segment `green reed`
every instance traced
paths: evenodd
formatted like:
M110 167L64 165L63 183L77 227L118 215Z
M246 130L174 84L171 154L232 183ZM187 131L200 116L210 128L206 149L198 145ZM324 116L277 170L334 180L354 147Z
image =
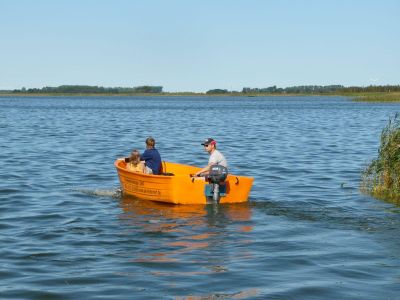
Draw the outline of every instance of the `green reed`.
M393 203L400 204L400 114L396 113L394 117L389 119L388 123L382 131L380 139L380 145L377 158L372 160L371 162L364 170L361 177L361 191L369 194L374 197L388 201Z
M375 92L370 92L368 93L358 93L350 94L353 98L354 101L367 102L400 102L400 92L379 92L373 93Z

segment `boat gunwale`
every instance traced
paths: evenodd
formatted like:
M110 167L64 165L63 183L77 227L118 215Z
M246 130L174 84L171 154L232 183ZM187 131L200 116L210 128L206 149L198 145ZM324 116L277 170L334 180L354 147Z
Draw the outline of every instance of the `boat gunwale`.
M160 174L150 174L142 173L134 171L129 170L126 168L119 166L120 161L125 162L121 159L117 159L114 163L114 166L119 170L136 176L148 178L170 178L170 179L176 176L183 175L188 175L186 174L181 174L175 175L175 174L172 176Z
M172 175L172 176L168 175L158 174L157 175L153 174L149 174L137 172L129 170L126 168L119 166L119 163L125 161L122 159L118 159L114 162L114 166L119 170L123 170L121 171L127 172L136 176L148 178L169 178L180 177L191 175L187 173L181 173ZM185 164L177 163L166 161L162 161L163 166L167 163L172 164L184 166L184 167L188 167L195 168L200 170L200 168L198 167ZM247 178L255 180L254 179L254 177L241 175L237 175L230 173L228 173L228 178L231 177Z

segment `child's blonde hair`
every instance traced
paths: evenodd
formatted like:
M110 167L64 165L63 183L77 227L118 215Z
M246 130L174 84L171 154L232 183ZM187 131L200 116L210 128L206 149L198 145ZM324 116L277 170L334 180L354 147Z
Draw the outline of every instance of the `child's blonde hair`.
M141 161L140 156L140 152L137 150L133 150L131 153L129 162L131 162L129 163L136 167L140 162Z

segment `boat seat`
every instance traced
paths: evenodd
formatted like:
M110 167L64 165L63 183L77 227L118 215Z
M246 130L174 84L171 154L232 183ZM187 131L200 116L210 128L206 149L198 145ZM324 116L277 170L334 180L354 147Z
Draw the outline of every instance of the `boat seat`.
M162 173L158 174L160 175L165 176L174 176L174 173L164 172Z

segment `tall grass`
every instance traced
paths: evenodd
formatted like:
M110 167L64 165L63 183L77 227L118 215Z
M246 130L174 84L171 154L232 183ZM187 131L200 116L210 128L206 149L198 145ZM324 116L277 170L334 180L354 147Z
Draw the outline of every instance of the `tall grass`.
M361 179L361 191L369 194L374 197L388 201L393 203L400 204L400 114L396 113L394 117L389 119L388 123L382 131L380 139L380 146L378 152L378 157L371 162L364 170Z
M400 92L372 92L368 93L360 93L348 94L352 96L354 101L365 102L400 102Z

